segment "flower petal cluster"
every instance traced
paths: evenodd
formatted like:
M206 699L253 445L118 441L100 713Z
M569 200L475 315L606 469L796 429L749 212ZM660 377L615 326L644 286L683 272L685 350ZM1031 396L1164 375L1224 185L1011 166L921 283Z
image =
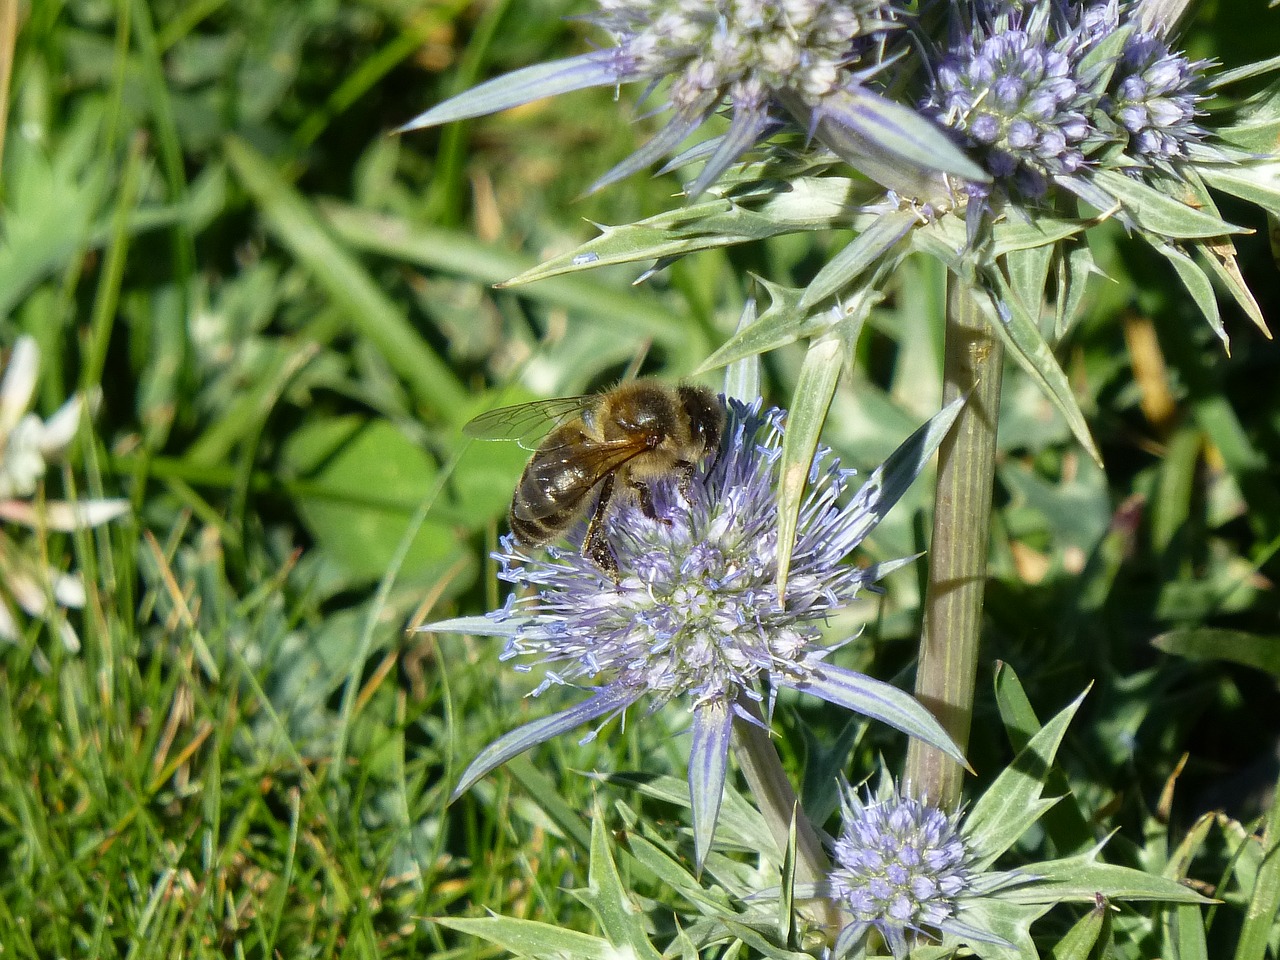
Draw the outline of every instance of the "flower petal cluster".
M501 577L518 587L505 606L485 617L446 621L423 629L506 636L503 659L528 658L518 669L541 665L546 675L534 694L560 684L585 685L590 697L578 705L515 730L486 747L463 775L455 796L491 769L532 746L585 723L617 715L644 698L652 711L676 697L687 698L693 715L693 745L689 774L698 862L705 857L722 795L730 731L734 720L760 724L754 703L769 702L782 686L803 691L886 723L958 757L958 749L925 708L893 686L826 662L836 645L825 643L821 624L906 559L864 568L846 560L914 479L959 411L955 402L917 432L845 502L853 474L824 450L815 458L801 511L785 597L777 590L779 521L776 491L784 416L731 401L722 449L713 464L697 473L685 499L674 479L650 483L655 520L636 504L622 502L612 509L607 532L622 575L617 584L575 549L527 552L508 536L497 554Z
M1107 0L1084 4L1051 0L1036 5L1017 0L973 0L962 8L948 45L938 53L932 68L933 80L922 106L926 113L963 135L965 143L979 152L991 176L1023 197L1039 198L1055 180L1094 200L1083 181L1096 163L1173 171L1173 162L1188 159L1206 133L1196 122L1197 104L1204 98L1206 61L1193 61L1171 49L1162 31L1142 28L1139 6ZM1096 158L1101 147L1119 146L1115 161ZM1113 36L1122 36L1124 42L1108 43Z
M54 501L28 502L36 492L49 464L60 459L76 435L86 405L82 397L73 397L47 421L28 411L38 377L40 352L33 338L24 335L16 341L0 384L0 521L42 531L69 531L94 527L128 512L126 500ZM77 608L85 603L85 589L78 575L50 568L43 558L46 552L38 545L27 545L0 529L0 639L13 641L21 637L17 609L54 623L69 650L77 650L79 642L73 629L65 622L52 619L57 606Z
M886 798L862 800L853 789L842 794L843 828L833 847L833 867L828 878L829 894L847 910L853 919L842 931L835 948L837 957L848 951L874 926L897 958L907 954L907 933L914 931L942 932L949 928L957 912L957 897L971 889L973 872L970 854L958 831L959 815L946 813L924 801L892 794Z
M998 4L978 3L971 11L967 29L959 30L934 69L935 80L925 101L924 110L959 132L983 155L987 170L998 180L1014 184L1022 195L1043 196L1051 176L1076 174L1085 164L1085 148L1101 136L1091 117L1099 96L1079 67L1090 46L1088 32L1064 28L1051 3L1028 7L1010 0Z
M1207 60L1192 61L1184 55L1173 51L1160 35L1153 33L1135 33L1126 44L1116 73L1114 113L1129 135L1127 152L1134 159L1167 169L1170 163L1189 158L1207 132L1196 123L1197 105L1205 96Z
M612 34L630 61L631 76L658 82L669 79L669 104L673 117L655 140L602 179L601 184L636 171L669 151L727 101L732 115L730 127L689 192L697 196L770 127L770 105L777 95L792 94L811 107L854 81L854 70L874 63L863 64L860 55L873 49L870 37L893 27L896 14L891 4L882 0L721 0L712 3L707 0L601 0L601 13L593 19Z
M862 955L877 932L896 958L903 958L922 939L939 939L949 956L962 944L974 955L992 960L1038 956L1030 928L1053 905L1070 902L1098 907L1099 899L1204 903L1208 901L1176 880L1105 862L1101 857L1105 843L1064 858L1029 863L1012 870L995 869L995 865L1058 800L1043 796L1065 731L1083 699L1082 695L1047 722L965 811L947 812L882 778L878 788L861 796L845 783L841 789L842 829L831 848L833 863L825 879L815 884L794 884L795 897L830 897L850 915L834 946L833 958Z

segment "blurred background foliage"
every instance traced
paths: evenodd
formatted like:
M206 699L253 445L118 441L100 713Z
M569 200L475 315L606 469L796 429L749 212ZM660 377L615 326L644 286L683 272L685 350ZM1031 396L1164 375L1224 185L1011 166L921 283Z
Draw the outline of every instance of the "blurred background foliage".
M67 650L53 624L36 621L0 657L0 938L10 956L414 956L480 952L424 918L495 911L589 928L587 909L563 890L586 883L581 821L595 793L675 826L682 814L668 802L593 782L574 771L683 771L687 716L675 708L584 745L553 742L444 809L452 774L493 736L556 705L522 699L532 679L498 666L492 643L405 633L406 624L497 603L490 552L526 452L514 444L466 444L459 427L488 405L600 388L641 357L645 373L685 377L733 330L757 276L801 286L849 237L801 234L686 258L635 287L636 272L617 267L512 289L493 286L595 233L678 205L676 178L638 176L597 196L581 192L654 126L627 92L591 91L404 138L387 133L427 105L490 75L587 48L584 3L435 0L40 0L18 5L1 179L0 348L29 332L43 349L36 408L48 415L71 393L101 385L102 403L69 468L50 475L40 496L128 496L132 516L91 534L51 534L38 545L54 564L84 571L89 595L74 620L83 649ZM1224 298L1231 353L1226 355L1160 260L1114 225L1090 238L1100 266L1086 319L1060 351L1107 463L1097 470L1037 390L1011 368L1003 414L985 659L1014 665L1041 719L1096 682L1059 759L1093 834L1120 826L1128 863L1157 864L1201 812L1220 807L1244 822L1260 813L1280 765L1280 611L1274 586L1280 545L1280 353ZM824 440L860 470L875 464L938 406L943 279L933 263L912 259L893 279L836 397ZM909 568L829 628L834 639L864 628L841 662L902 683L912 664L922 570ZM783 698L779 742L797 774L831 748L851 751L855 778L903 752L900 738L854 724L833 708ZM1280 16L1260 0L1201 2L1187 32L1189 52L1234 66L1280 50ZM1237 241L1244 270L1274 328L1279 287L1265 221L1227 203L1222 215L1258 231ZM865 561L923 550L929 489L923 481L869 543ZM996 713L987 673L970 758L982 781L1013 751ZM764 357L765 398L789 396L803 352L796 346ZM1205 883L1218 882L1229 843L1204 841ZM635 888L671 896L634 866ZM1046 827L1041 854L1065 843Z

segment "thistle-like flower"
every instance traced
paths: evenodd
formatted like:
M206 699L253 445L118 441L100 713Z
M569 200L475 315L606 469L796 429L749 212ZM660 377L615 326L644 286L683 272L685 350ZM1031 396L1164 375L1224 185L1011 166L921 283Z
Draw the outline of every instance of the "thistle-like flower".
M39 365L39 350L33 338L24 335L16 341L0 385L0 522L19 525L38 531L69 531L97 526L126 512L129 504L122 500L28 502L37 491L49 463L58 460L74 438L86 405L81 397L72 398L46 422L27 411L35 389ZM73 629L65 622L53 619L56 606L75 608L85 604L85 589L78 575L49 568L44 561L45 550L13 538L0 527L0 640L16 641L20 635L17 610L48 621L58 629L67 648L76 651L79 642Z
M980 151L989 174L1023 197L1040 198L1055 181L1106 207L1106 195L1092 192L1086 183L1093 153L1109 143L1123 148L1113 163L1173 172L1173 162L1190 158L1207 132L1196 123L1197 105L1204 97L1207 61L1193 61L1171 49L1162 29L1144 27L1143 6L1104 0L1088 4L1049 2L1033 5L1017 0L974 0L967 9L968 23L954 29L952 41L939 57L924 108L927 113L963 135L967 144ZM1201 150L1204 159L1222 159L1217 154ZM1123 36L1123 43L1107 44L1112 35Z
M862 568L845 561L917 475L960 410L954 403L919 430L842 505L853 474L825 452L814 459L807 498L802 507L785 598L777 590L778 509L775 494L783 428L780 411L762 412L731 401L724 442L715 463L695 476L686 502L673 479L650 484L656 521L637 505L618 504L608 530L621 575L616 585L576 550L549 549L544 557L525 552L509 537L498 554L502 578L520 587L504 607L488 615L436 623L423 629L506 636L504 658L529 657L547 669L536 695L557 684L582 684L590 696L577 705L506 734L482 751L463 774L455 796L493 768L536 744L581 725L617 715L644 698L652 711L679 696L687 699L693 716L689 779L697 861L700 866L708 851L723 791L732 723L760 723L750 702L772 701L780 687L802 691L884 722L959 757L958 749L928 711L898 688L826 662L838 645L825 643L819 625L907 559Z
M963 944L972 953L987 960L1038 956L1030 927L1053 906L1067 901L1097 906L1101 900L1158 901L1189 904L1209 902L1175 880L1102 861L1102 845L1063 859L1026 863L1011 871L993 867L1057 801L1043 796L1063 734L1084 697L1079 698L1043 726L1018 756L964 812L948 812L896 788L887 776L863 797L846 784L842 789L843 828L831 848L833 863L824 881L795 885L793 892L797 898L826 897L836 902L850 917L832 949L833 960L860 953L873 933L878 933L895 957L904 958L919 941L938 940L951 952Z
M1114 105L1115 115L1129 134L1128 154L1134 160L1167 169L1171 162L1188 159L1207 132L1196 123L1197 105L1203 98L1209 61L1191 61L1184 54L1173 52L1162 37L1153 33L1134 33L1126 43L1116 74Z
M932 124L866 89L862 82L882 68L887 39L898 27L901 14L891 0L601 0L599 12L589 18L612 35L614 46L580 56L522 69L485 83L423 113L400 128L405 131L495 112L540 98L589 87L647 80L651 89L665 83L670 120L654 138L599 179L591 189L598 189L674 153L681 143L726 103L731 121L727 133L691 154L707 161L686 193L695 198L789 113L812 129L822 121L850 127L861 144L846 159L855 164L879 142L889 154L908 149L911 161L926 168L982 178L981 171L956 150ZM911 137L922 142L915 147L905 146Z
M1000 3L975 2L967 29L958 29L934 70L934 80L924 105L926 112L957 131L982 154L988 173L1025 196L1036 197L1045 194L1050 178L1077 174L1085 164L1086 148L1102 139L1092 117L1100 96L1095 77L1080 69L1091 31L1072 30L1054 3L1027 5L1009 0Z
M959 820L924 801L887 792L882 798L862 800L852 788L842 793L843 827L833 847L833 866L828 879L828 894L853 917L839 935L833 952L842 957L874 927L897 958L908 952L908 935L919 931L941 936L944 931L971 938L976 931L957 920L959 898L974 891L971 856L959 833Z

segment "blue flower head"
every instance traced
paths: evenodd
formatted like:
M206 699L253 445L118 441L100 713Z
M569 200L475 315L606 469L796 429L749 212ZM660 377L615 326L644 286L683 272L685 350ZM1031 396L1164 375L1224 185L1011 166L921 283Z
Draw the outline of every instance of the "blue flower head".
M1011 0L969 4L968 22L954 24L951 40L935 65L933 82L924 104L925 111L958 132L978 151L992 176L1026 197L1043 196L1052 177L1076 175L1085 165L1086 149L1101 136L1091 117L1099 97L1093 74L1083 71L1084 55L1101 31L1069 22L1054 2L1031 5Z
M1205 71L1211 61L1192 61L1183 54L1174 52L1160 34L1152 32L1135 32L1127 41L1116 72L1113 111L1128 135L1128 155L1137 162L1166 169L1174 162L1189 159L1207 132L1196 123L1197 105L1204 97L1207 81Z
M1068 902L1098 907L1099 899L1188 903L1209 902L1173 878L1159 878L1130 867L1106 863L1101 856L1105 842L1061 859L1026 862L1024 851L1017 869L1000 869L995 866L1059 800L1043 796L1066 728L1084 697L1079 698L1039 729L1019 754L964 811L946 811L883 778L878 789L861 791L844 784L841 791L842 826L831 847L832 864L825 878L814 884L795 884L792 893L798 898L823 897L832 900L848 917L832 948L832 960L878 952L877 935L895 958L904 958L921 942L942 941L938 955L952 956L962 944L976 956L993 959L1038 956L1031 928L1051 907Z
M833 866L828 878L827 892L852 917L838 938L834 952L838 957L846 953L874 927L897 958L908 953L908 934L921 931L937 935L954 928L958 899L973 889L972 857L959 833L959 814L948 814L922 800L891 793L865 801L848 788L842 795L843 827L833 846Z
M1176 162L1192 158L1206 133L1196 122L1197 106L1204 96L1208 61L1193 61L1171 49L1162 28L1144 28L1141 5L1108 0L1080 3L1052 0L1034 4L1019 0L972 0L958 6L949 43L937 54L923 111L960 134L1005 191L1031 200L1044 196L1055 182L1107 207L1106 196L1091 191L1086 182L1096 164L1119 166L1134 174L1150 167L1172 173ZM1116 159L1101 159L1100 149L1112 145L1121 148Z
M953 404L918 432L846 499L854 474L823 450L814 460L801 513L785 597L777 589L778 510L776 492L784 416L731 401L722 449L713 464L696 474L686 502L674 478L650 483L655 520L637 505L622 501L611 510L607 533L620 570L617 583L577 551L581 529L568 549L526 550L508 536L497 554L501 577L517 587L507 605L483 618L465 618L426 627L507 637L502 659L522 659L521 670L540 664L546 672L534 695L562 683L582 687L588 697L571 708L508 733L483 750L463 774L455 796L498 765L538 743L583 724L615 716L644 698L650 711L680 697L691 709L693 740L689 777L698 864L706 857L723 790L733 720L760 724L752 703L768 702L782 686L803 691L885 722L959 757L959 751L925 708L898 688L826 662L838 645L825 642L821 624L906 559L862 568L847 559L916 476L957 414L960 405Z

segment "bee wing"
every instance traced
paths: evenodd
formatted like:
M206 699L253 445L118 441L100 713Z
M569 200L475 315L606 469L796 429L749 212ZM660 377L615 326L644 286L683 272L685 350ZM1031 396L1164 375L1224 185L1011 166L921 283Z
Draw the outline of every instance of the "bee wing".
M484 440L516 440L523 446L536 441L564 419L582 411L591 398L587 396L572 396L537 400L493 409L476 416L463 427L463 433L468 436Z
M605 441L543 446L527 468L521 483L532 482L545 488L554 488L557 496L540 499L537 503L517 498L512 508L522 520L538 520L562 511L565 503L575 503L586 497L599 482L651 447L642 437Z

